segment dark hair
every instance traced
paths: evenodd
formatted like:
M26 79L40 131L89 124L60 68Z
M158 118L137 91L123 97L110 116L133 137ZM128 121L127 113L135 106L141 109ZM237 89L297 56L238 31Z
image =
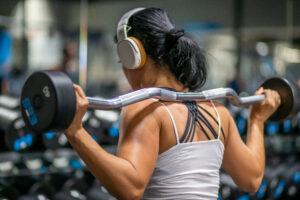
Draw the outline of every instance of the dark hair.
M192 90L200 89L205 83L207 74L206 65L206 59L203 51L196 42L184 34L183 30L176 30L174 25L164 10L159 8L147 8L136 13L129 18L128 24L131 28L128 32L128 36L134 36L141 40L146 52L153 60L159 64L163 64L167 65L174 76L185 86Z

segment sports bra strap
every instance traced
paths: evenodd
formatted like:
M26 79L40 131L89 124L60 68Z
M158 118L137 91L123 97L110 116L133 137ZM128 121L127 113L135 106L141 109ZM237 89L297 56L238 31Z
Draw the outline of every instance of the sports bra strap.
M175 120L169 108L162 102L157 99L151 98L152 100L159 103L163 105L164 109L165 108L169 115L171 119L174 130L174 132L176 139L176 144L179 144L180 143L178 131Z
M216 108L212 100L210 101L215 111L217 116L218 126L218 140L220 137L221 130L222 124L221 126L221 121L219 113Z
M161 104L165 108L169 115L171 119L174 130L174 132L176 139L176 144L179 144L180 142L178 131L174 117L172 114L172 113L168 107L162 102L157 99L151 98L152 100ZM222 130L221 119L219 113L214 104L212 100L210 101L213 108L217 116L218 130L217 135L217 139L221 138L220 137L220 134Z

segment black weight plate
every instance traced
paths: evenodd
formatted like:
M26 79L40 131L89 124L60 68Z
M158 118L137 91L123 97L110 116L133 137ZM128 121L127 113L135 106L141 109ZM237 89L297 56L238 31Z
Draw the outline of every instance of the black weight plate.
M29 77L26 81L23 87L21 97L21 110L23 118L27 126L32 130L36 132L40 132L44 130L48 130L53 122L55 117L57 105L55 88L51 80L48 75L41 72L36 72ZM40 98L42 102L37 106L34 105L34 100Z
M76 112L76 97L72 81L71 80L65 73L56 71L46 71L48 72L43 72L46 73L50 77L56 89L56 91L55 89L57 101L56 108L56 115L53 122L51 129L54 130L64 130L69 127L69 126L73 119Z
M278 92L281 98L281 104L277 110L272 115L269 119L269 120L274 121L280 121L284 119L290 115L294 108L295 96L293 87L289 81L284 78L275 77L265 81L261 86L265 89L269 89L274 90Z
M21 97L21 107L22 115L26 124L32 130L36 132L44 132L48 130L59 130L66 129L71 122L74 116L76 109L76 98L72 82L66 74L62 72L56 71L40 71L33 74L27 79L23 87Z

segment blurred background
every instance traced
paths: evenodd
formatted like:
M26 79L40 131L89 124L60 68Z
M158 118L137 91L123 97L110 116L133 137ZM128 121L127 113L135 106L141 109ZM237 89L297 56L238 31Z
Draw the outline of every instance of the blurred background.
M114 37L118 20L125 12L134 7L159 7L165 9L174 21L177 28L183 28L207 53L209 68L209 77L204 89L220 87L232 87L239 93L252 94L265 79L274 76L284 76L300 85L300 0L294 0L157 0L10 0L0 0L0 7L0 199L43 199L112 199L105 189L86 170L84 164L72 150L63 134L59 132L51 132L36 134L27 130L20 115L18 98L23 84L28 75L37 70L55 69L65 71L75 83L81 84L88 96L113 97L131 91L122 73L121 66L118 62ZM265 177L257 193L250 195L239 190L228 175L221 171L220 199L300 199L300 116L297 114L280 123L268 122L265 128L265 137L267 161ZM110 152L114 153L118 135L118 125L119 111L89 111L86 115L84 121L85 126L95 140ZM242 138L245 138L248 110L227 105L234 116Z

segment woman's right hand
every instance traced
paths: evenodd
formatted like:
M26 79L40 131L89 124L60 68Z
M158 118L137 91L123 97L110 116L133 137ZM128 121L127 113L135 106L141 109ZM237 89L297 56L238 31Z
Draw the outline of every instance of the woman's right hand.
M67 136L71 136L75 134L76 132L82 128L83 128L82 122L82 118L83 118L86 111L88 107L89 103L84 92L80 86L74 84L74 89L76 97L76 112L72 122L68 128L66 129L65 133Z
M279 95L276 91L267 89L265 89L261 87L256 91L255 95L259 95L264 94L265 96L265 100L258 104L256 104L251 107L250 116L250 121L254 121L253 120L259 121L263 123L277 110L280 105L281 101L281 99Z

